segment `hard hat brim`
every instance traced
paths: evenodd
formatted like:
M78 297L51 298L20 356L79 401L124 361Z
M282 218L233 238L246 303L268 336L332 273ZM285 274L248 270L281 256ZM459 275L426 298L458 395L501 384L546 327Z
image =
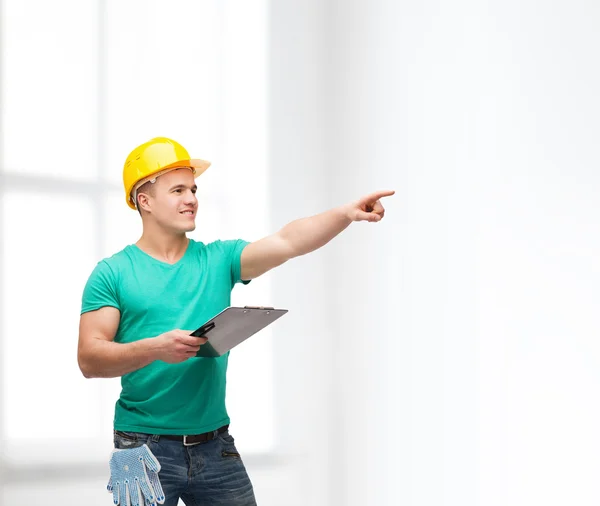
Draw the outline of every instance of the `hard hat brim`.
M205 160L199 159L191 159L187 160L180 160L172 164L166 166L161 169L162 170L170 168L175 168L179 167L183 168L187 167L191 167L195 169L195 177L196 177L203 173L207 169L208 169L211 164L212 163Z

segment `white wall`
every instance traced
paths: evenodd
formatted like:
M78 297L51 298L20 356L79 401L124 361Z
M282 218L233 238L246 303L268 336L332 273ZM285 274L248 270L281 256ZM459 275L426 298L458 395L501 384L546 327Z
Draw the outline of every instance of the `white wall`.
M600 133L597 54L600 43L600 9L591 1L420 2L366 1L331 2L330 62L325 79L331 122L327 138L332 200L341 201L375 189L392 188L399 192L388 202L386 219L378 225L355 225L329 248L330 301L336 308L335 396L342 404L336 419L342 422L332 463L334 489L342 505L532 505L596 504L600 498L596 484L600 466L598 390L600 383L597 305L600 295L598 203L593 200L600 188L597 142Z
M335 428L332 424L332 383L331 366L332 354L330 301L323 285L326 280L326 252L322 250L311 255L297 259L268 274L271 284L274 304L291 309L274 330L275 382L275 403L277 407L276 438L288 465L289 482L275 504L324 506L329 505L330 449ZM323 96L325 52L328 42L325 2L284 0L270 3L269 30L269 166L271 230L275 231L294 219L319 212L331 204L328 181L329 169L325 162L328 147L326 117L327 97Z

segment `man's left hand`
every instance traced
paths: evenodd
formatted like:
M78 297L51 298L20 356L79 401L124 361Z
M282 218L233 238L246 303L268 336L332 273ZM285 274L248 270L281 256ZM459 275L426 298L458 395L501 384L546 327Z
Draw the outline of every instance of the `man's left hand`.
M379 191L368 195L348 205L346 213L349 219L353 221L362 221L379 222L384 216L385 210L380 201L381 198L394 195L395 191Z

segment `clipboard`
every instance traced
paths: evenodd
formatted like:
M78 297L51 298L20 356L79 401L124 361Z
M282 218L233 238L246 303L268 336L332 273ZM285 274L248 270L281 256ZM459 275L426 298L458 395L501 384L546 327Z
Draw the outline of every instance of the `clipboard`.
M275 321L288 312L288 309L277 309L272 307L252 306L228 307L212 318L190 335L197 337L205 337L209 340L201 346L195 357L213 358L221 356L230 350Z

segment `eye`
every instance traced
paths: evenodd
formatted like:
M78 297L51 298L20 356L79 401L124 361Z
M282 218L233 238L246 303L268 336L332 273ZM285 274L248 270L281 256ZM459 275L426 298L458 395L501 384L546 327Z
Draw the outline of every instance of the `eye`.
M198 189L192 189L192 193L195 194L196 194L197 190Z
M174 192L179 193L181 192L181 189L175 189Z

